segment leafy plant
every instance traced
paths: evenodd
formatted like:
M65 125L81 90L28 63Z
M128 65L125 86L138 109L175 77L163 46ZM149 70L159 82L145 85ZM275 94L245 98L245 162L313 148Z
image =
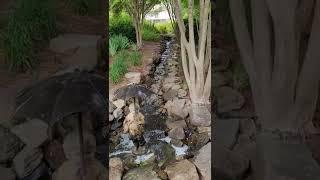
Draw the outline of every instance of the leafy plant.
M162 34L170 34L174 33L173 26L172 28L171 22L167 22L163 23L157 23L155 24L155 28Z
M134 51L130 53L129 57L131 61L132 65L137 66L141 65L142 63L142 54L138 51Z
M142 39L146 41L158 41L160 38L160 34L158 30L157 29L154 24L147 22L145 22L143 27L142 34Z
M127 37L131 42L136 42L136 39L135 30L130 16L125 13L121 13L120 15L114 16L113 14L109 14L109 36L120 35Z
M112 36L109 40L109 54L110 52L111 56L113 56L119 51L125 49L129 47L129 41L127 37L120 35L115 35L117 36Z
M119 83L124 74L128 71L128 67L126 63L125 56L121 54L120 54L116 56L114 61L111 65L110 69L109 70L109 76L111 80L114 83Z
M36 43L49 41L48 40L56 34L56 25L55 16L54 12L52 8L52 0L31 0L27 1L23 0L19 0L17 3L17 7L13 15L8 19L8 24L1 37L3 41L3 46L7 59L9 66L10 71L25 70L33 67L34 63L36 62L35 55L35 51L34 47Z

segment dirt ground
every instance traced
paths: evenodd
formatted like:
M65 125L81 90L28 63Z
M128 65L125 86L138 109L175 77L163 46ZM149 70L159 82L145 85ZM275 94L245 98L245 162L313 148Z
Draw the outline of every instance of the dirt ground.
M130 67L128 71L131 72L140 72L143 74L146 70L147 65L151 64L152 62L152 58L159 52L160 48L160 43L158 42L144 42L144 45L141 51L143 55L142 56L142 60L143 62L141 66L137 67ZM112 99L113 97L114 91L128 84L128 82L124 77L121 82L117 84L113 84L110 80L109 83L109 99ZM109 66L112 62L112 58L109 58Z

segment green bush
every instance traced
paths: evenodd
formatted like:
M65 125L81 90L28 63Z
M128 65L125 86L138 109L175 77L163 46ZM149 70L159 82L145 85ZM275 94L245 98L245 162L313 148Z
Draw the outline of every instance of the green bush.
M109 51L112 57L113 56L117 53L117 52L127 48L129 47L129 41L127 37L120 35L114 35L116 36L112 36L109 40Z
M117 16L115 16L111 14L109 16L109 36L120 35L122 35L126 37L132 42L136 42L136 38L134 26L133 27L132 21L130 16L124 13L121 14Z
M142 54L138 51L134 51L130 53L128 58L131 60L132 65L137 66L142 65Z
M142 35L142 39L146 41L158 41L160 38L160 33L157 29L154 24L147 22L145 22L143 26Z
M68 5L76 14L84 16L87 15L96 15L96 13L98 9L98 5L97 0L68 0Z
M114 83L119 83L124 74L128 71L128 67L126 63L125 55L121 54L120 54L116 56L115 59L111 65L110 69L109 70L109 76L111 80Z
M7 58L10 70L25 70L29 68L32 68L35 62L35 51L34 47L36 43L42 42L46 42L52 37L56 34L56 25L55 16L51 0L31 0L27 1L23 0L19 0L17 3L17 7L13 15L9 18L7 27L1 37L3 41L4 48Z
M174 33L173 26L172 28L171 22L166 22L164 23L156 23L155 26L159 33L160 32L162 34L170 34Z

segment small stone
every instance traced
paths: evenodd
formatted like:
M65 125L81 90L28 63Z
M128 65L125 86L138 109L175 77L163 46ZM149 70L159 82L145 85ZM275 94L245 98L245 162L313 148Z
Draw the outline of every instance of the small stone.
M23 148L24 144L21 140L8 129L0 125L0 143L1 141L0 150L0 163L6 163L11 161L19 151Z
M187 91L183 89L179 89L178 92L178 97L182 98L187 96Z
M165 103L165 109L166 107L169 116L175 116L181 119L185 119L188 115L188 110L185 109L185 105L186 101L185 99L174 99L171 101L167 101L166 105Z
M16 178L16 176L11 168L5 168L0 166L0 174L1 180L15 180Z
M117 99L119 100L113 101L113 103L118 109L122 109L125 105L125 101L121 99Z
M113 115L111 114L109 114L109 122L111 122L115 119Z
M167 127L171 130L172 129L174 129L178 127L186 128L187 126L186 122L184 121L186 120L176 120L178 121L167 120L166 123Z
M170 143L175 146L178 147L182 147L183 146L183 142L181 140L175 139L171 139Z
M117 118L117 120L122 118L123 116L123 110L119 108L117 108L117 109L113 111L113 115L116 120Z
M36 148L43 144L48 138L48 133L47 135L48 130L48 126L44 121L37 119L34 119L27 121L24 123L16 126L11 129L12 132L23 141L26 145L31 147Z
M141 80L141 73L139 72L129 72L125 74L125 78L131 83L139 84Z
M137 168L131 169L124 175L123 180L160 180L160 179L157 175L152 169L152 167L139 167Z
M167 101L171 100L177 97L178 93L178 91L176 90L171 89L169 90L163 94L163 98L166 102Z
M196 104L192 103L191 105L190 112L190 124L194 125L195 126L210 126L211 124L211 112L209 110L206 105L200 104Z
M13 161L13 166L19 178L23 178L29 175L39 166L42 161L43 155L41 149L37 148L29 147L25 147L23 150L16 155Z
M111 158L109 161L109 180L121 180L124 169L124 165L121 159L119 158Z
M50 167L54 170L60 167L63 163L63 162L67 160L65 155L64 152L62 144L59 141L55 140L51 142L45 147L44 154L45 159L48 163Z
M190 161L186 160L182 160L169 165L166 167L165 172L167 173L170 180L199 180L199 177L195 166Z
M181 140L185 138L185 136L184 129L182 127L178 127L176 128L175 128L171 130L170 130L168 134L170 138Z
M211 158L207 158L210 157L211 157L211 142L201 148L199 151L199 153L195 158L194 163L199 171L201 176L201 179L204 180L211 180Z

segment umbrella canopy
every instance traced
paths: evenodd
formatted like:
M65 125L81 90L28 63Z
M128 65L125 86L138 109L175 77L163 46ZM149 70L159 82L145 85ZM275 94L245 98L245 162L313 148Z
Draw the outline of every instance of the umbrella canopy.
M16 98L15 118L38 118L46 122L51 126L58 121L62 120L64 117L73 113L89 111L93 111L97 113L103 113L107 110L106 83L106 79L101 76L87 72L81 71L76 71L74 72L67 73L60 75L54 76L39 82L22 90Z

